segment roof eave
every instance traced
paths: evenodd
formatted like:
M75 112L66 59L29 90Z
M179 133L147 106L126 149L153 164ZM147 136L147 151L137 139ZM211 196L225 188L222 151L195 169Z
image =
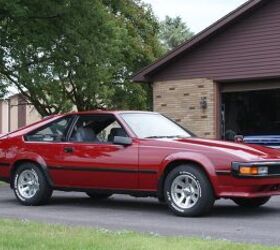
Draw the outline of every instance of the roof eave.
M234 21L239 17L251 10L255 7L262 3L266 2L268 0L248 0L248 1L213 24L196 35L192 38L171 51L158 60L142 69L135 74L131 79L135 82L152 82L152 80L149 76L155 71L159 69L182 53L192 48L200 43L200 42L219 31Z

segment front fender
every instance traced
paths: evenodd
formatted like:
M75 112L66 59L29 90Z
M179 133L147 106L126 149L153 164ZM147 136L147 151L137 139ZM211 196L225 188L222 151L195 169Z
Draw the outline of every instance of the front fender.
M167 156L162 162L161 164L161 168L162 172L171 162L182 160L183 162L183 160L195 162L203 167L207 174L211 176L215 176L216 174L214 165L212 161L204 155L199 153L193 152L177 152Z
M160 169L161 176L159 177L162 183L164 176L165 171L171 163L178 161L192 162L197 164L203 168L209 179L216 194L218 193L217 186L218 188L218 179L216 174L215 167L214 163L208 158L204 155L199 153L193 152L177 152L169 155L163 160L161 164Z

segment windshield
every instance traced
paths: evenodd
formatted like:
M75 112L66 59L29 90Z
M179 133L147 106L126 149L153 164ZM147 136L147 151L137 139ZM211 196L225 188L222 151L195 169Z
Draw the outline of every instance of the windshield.
M122 117L129 126L139 138L187 138L191 137L191 134L167 118L159 114L153 113L147 114L149 113L135 114L130 113L126 114L121 114Z

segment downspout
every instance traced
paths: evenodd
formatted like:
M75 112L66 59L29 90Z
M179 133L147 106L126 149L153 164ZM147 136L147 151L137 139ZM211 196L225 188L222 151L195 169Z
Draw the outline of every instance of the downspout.
M148 88L150 88L150 90L149 90L151 94L151 102L152 108L151 106L151 111L154 111L154 106L155 108L154 102L155 102L154 98L154 94L153 83L151 82L148 83Z
M8 132L11 132L11 100L9 99L7 99L8 103Z

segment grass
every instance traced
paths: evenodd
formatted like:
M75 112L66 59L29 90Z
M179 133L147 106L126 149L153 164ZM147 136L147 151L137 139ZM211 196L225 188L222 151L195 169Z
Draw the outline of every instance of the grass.
M280 248L273 248L256 245L239 244L226 241L206 240L193 238L173 237L165 237L153 235L132 233L133 232L112 232L105 230L98 230L86 228L53 225L34 223L27 221L0 220L0 249L6 250L13 249L57 249L64 250L79 249L84 250L88 249L105 250L112 250L116 249L125 250L162 250L166 249L175 250L207 250L212 249L219 250L243 250L241 249L252 250L280 249Z

